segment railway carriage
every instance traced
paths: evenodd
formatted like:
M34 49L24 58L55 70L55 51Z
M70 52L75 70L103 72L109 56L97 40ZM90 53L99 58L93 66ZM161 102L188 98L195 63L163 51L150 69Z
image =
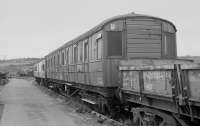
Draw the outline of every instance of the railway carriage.
M150 16L135 14L130 14L119 16L109 19L82 35L66 43L66 44L49 54L45 57L47 65L47 78L57 80L97 87L118 87L118 68L119 60L124 58L128 59L137 58L176 58L176 29L174 25L170 22L166 20Z
M129 111L132 109L137 116L136 121L138 125L159 126L167 125L172 126L178 125L175 120L179 120L179 124L183 126L186 125L179 117L170 116L167 114L180 113L180 108L174 111L178 103L176 97L180 95L176 94L178 90L173 89L172 82L177 82L176 85L180 85L183 74L177 74L180 67L170 67L169 69L165 67L158 67L161 66L180 64L185 65L193 63L191 61L181 60L177 59L176 34L176 28L174 24L167 20L151 16L131 13L125 15L117 16L106 20L92 29L76 38L68 42L59 48L48 54L42 64L45 64L44 73L46 75L41 77L46 86L56 89L61 92L71 96L75 94L78 94L82 100L97 107L102 113L108 113L116 112L116 106L120 107ZM198 97L198 93L193 92L194 96ZM162 117L156 115L164 115L165 121ZM189 106L187 106L187 109L182 109L186 112ZM192 85L198 86L196 82ZM139 107L134 110L133 107ZM150 111L149 107L154 109ZM153 118L154 122L149 119ZM154 118L158 116L158 120ZM149 96L148 98L143 96ZM175 122L173 124L169 122Z
M35 78L38 83L43 83L43 82L45 79L46 76L45 73L46 75L45 70L46 72L45 67L45 59L40 60L38 63L37 62L34 66L34 70L33 74Z

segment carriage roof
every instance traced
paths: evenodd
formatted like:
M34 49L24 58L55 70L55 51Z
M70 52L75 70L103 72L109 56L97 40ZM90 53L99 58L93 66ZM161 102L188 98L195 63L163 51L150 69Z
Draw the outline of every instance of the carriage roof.
M173 26L173 27L175 30L176 32L177 30L175 26L172 22L168 21L168 20L157 17L152 16L148 15L139 14L133 13L128 13L130 14L118 15L120 16L115 16L106 20L105 20L98 25L94 27L88 31L73 39L67 42L63 45L55 50L48 54L47 56L50 55L59 50L66 47L66 46L70 45L75 42L77 42L87 37L96 32L100 30L106 25L114 21L122 19L135 18L145 18L154 19L166 22Z

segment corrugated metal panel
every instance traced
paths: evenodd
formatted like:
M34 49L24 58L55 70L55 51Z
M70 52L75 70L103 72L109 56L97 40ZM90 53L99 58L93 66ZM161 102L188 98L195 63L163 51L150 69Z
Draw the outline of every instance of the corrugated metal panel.
M147 39L149 40L145 39L138 39L132 38L134 39L129 38L127 41L127 45L128 44L140 43L149 44L147 43L154 44L155 43L160 44L160 40L153 40Z
M160 48L152 47L147 48L149 47L128 47L127 49L129 53L146 53L144 52L149 53L161 53L161 49Z
M129 57L146 57L151 58L160 57L160 53L132 53L130 52L126 55Z
M128 19L130 20L126 20L127 34L127 56L130 57L139 57L156 58L160 58L161 56L162 51L161 48L161 27L161 23L157 22L153 20L132 20Z
M142 48L157 48L155 49L160 48L160 44L158 43L131 43L130 42L129 47Z
M137 30L130 30L130 28L127 32L130 34L156 34L160 35L161 33L160 29L156 30L142 30L140 29L136 31Z
M158 30L162 27L158 25L138 25L126 24L130 27L127 27L128 30L139 30L137 29L141 30L143 29L146 30L144 29L148 30L150 29L151 30Z
M157 40L161 40L161 35L155 35L148 33L150 34L132 34L128 33L127 35L128 39L150 39Z
M134 18L136 19L127 19L127 24L136 24L149 25L156 25L158 24L154 21L152 20L154 19L149 19L145 18L147 19L142 19L142 20L138 18L138 19ZM147 22L148 20L148 24ZM139 20L139 23L138 21Z

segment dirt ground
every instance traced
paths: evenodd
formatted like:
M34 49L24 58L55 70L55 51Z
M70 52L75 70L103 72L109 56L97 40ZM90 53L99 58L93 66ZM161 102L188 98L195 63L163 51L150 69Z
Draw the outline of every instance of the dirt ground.
M68 98L65 98L43 87L37 85L33 78L26 79L11 79L7 85L0 87L0 126L64 126L62 125L71 126L112 126L117 125L111 121L104 119L98 117L90 111L77 111L83 108L83 106L75 101Z

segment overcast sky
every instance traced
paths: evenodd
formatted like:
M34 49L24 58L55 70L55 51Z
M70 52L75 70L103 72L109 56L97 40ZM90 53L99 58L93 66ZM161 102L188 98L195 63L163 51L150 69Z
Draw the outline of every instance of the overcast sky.
M133 0L0 0L0 59L3 57L9 58L32 57L42 57L66 42L83 33L107 18L121 14L124 14L132 12L160 17L172 21L176 26L178 30L177 35L178 55L200 55L200 36L199 32L200 26L200 9L198 0L137 0L139 1Z

